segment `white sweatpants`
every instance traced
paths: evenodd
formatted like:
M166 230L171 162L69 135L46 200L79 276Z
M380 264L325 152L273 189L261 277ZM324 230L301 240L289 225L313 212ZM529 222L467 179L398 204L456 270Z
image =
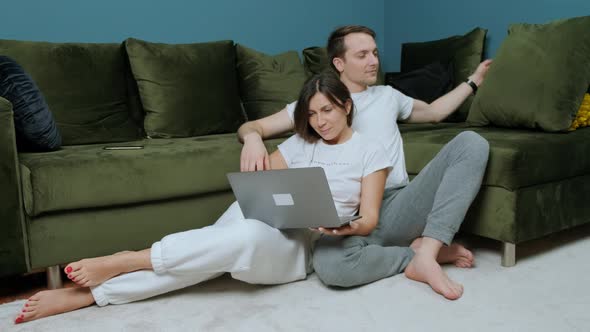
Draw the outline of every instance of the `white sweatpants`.
M151 246L151 259L153 270L143 270L122 274L90 289L98 306L110 304L121 304L144 299L199 283L216 277L226 272L231 273L232 277L249 283L264 284L279 284L304 279L308 273L312 272L311 251L313 236L309 230L293 230L281 231L271 227L261 221L244 218L236 201L226 211L214 225L202 228L169 235Z

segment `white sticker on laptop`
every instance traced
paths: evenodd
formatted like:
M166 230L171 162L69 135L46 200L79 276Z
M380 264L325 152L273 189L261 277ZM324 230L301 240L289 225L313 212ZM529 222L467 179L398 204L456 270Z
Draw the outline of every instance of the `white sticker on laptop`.
M290 206L294 205L294 202L291 194L273 194L273 198L276 206Z

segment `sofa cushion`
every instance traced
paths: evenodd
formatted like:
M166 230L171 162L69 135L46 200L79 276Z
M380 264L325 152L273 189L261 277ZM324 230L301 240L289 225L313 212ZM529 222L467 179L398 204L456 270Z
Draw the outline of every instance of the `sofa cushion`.
M327 49L324 47L319 47L310 47L306 48L302 51L304 63L305 70L308 77L318 74L325 70L333 70L330 64L327 53ZM383 85L385 81L381 66L379 66L378 76L375 85Z
M36 216L45 212L75 209L94 208L176 198L227 190L230 188L226 176L226 172L239 171L239 158L242 145L238 143L234 134L225 134L190 138L164 139L149 139L124 143L127 145L144 145L144 150L104 150L104 145L91 145L69 146L52 153L19 153L25 210L29 216ZM270 141L278 144L282 139Z
M83 144L97 142L112 142L132 140L141 138L142 134L141 128L130 118L131 104L138 105L130 100L135 97L128 93L128 79L130 72L122 44L56 43L0 40L0 54L8 56L17 61L34 80L44 96L54 116L61 134L64 145Z
M416 175L431 160L442 147L460 132L466 130L473 130L488 140L491 150L484 179L484 185L501 187L510 190L562 180L590 173L590 156L587 152L590 148L590 129L580 129L567 135L532 131L489 127L464 127L446 128L435 130L428 130L424 126L422 130L402 131L407 170L410 175ZM563 163L572 160L577 162Z
M42 94L35 83L19 64L12 59L8 57L0 55L0 95L10 101L13 107L14 117L15 136L17 145L20 151L50 151L59 149L61 145L61 137L49 108Z
M296 51L291 51L272 56L268 55L238 44L236 48L240 92L248 120L255 120L275 113L285 108L287 104L297 100L300 91L306 79L304 68Z
M472 74L482 60L484 46L487 30L480 28L476 28L462 36L452 36L444 39L422 42L406 43L402 44L401 59L401 71L406 72L418 69L436 61L446 62L452 61L454 70L454 86L457 86L466 80L468 76ZM461 122L466 120L473 98L471 95L465 101L459 108L459 109L445 120L451 122Z
M545 24L514 24L510 26L508 35L501 46L481 88L476 96L467 121L472 125L482 126L490 124L507 127L534 128L552 132L565 131L569 128L580 106L584 95L590 83L590 20L590 16L556 21Z
M148 136L162 138L185 137L234 132L245 119L241 106L238 89L234 46L232 41L186 44L171 44L153 43L130 38L125 43L129 55L132 71L138 86L142 104L146 114L143 126Z
M444 63L436 61L421 68L407 72L394 75L386 82L393 87L407 96L430 103L453 89L453 65L451 61Z

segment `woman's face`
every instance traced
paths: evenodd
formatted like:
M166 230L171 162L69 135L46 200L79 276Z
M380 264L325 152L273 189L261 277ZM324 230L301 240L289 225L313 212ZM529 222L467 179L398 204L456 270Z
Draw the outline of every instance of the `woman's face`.
M337 144L342 143L348 139L353 132L347 123L347 116L350 111L350 101L346 102L345 109L331 103L329 99L325 97L322 93L317 92L310 100L308 118L311 126L322 138L327 144Z

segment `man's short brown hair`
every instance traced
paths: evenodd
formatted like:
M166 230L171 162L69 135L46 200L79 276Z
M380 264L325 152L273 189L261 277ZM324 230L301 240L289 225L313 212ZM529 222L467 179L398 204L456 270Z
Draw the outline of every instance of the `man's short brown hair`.
M346 51L346 47L344 41L345 36L352 33L364 33L372 36L374 40L376 37L376 33L371 29L367 27L358 25L346 25L338 28L331 33L329 37L327 45L327 49L328 57L331 68L335 70L338 74L338 71L333 63L333 59L337 57L343 58Z

